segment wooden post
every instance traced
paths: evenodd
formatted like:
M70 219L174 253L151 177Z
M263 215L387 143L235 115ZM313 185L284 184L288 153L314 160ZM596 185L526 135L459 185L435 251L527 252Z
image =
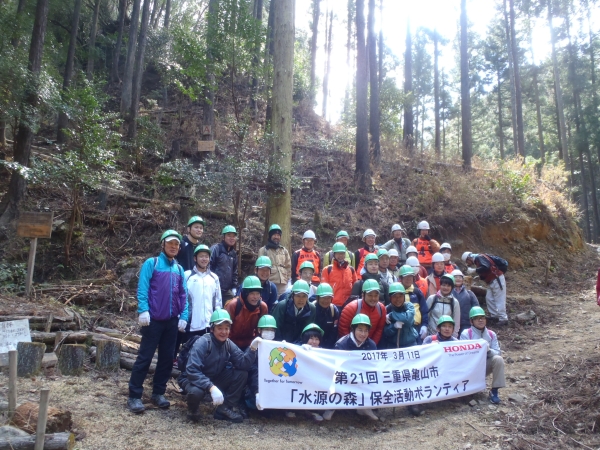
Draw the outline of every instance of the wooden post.
M66 344L61 346L58 358L58 367L62 375L73 375L78 376L82 374L83 370L83 365L86 352L86 346L77 344Z
M27 267L26 288L25 293L28 298L30 295L32 283L34 266L37 247L37 237L30 240L30 248Z
M121 346L119 342L108 340L97 340L96 363L96 369L107 371L118 371L120 364L120 356Z
M17 369L18 359L16 350L9 350L9 380L8 411L9 417L13 418L12 417L16 409L17 395Z
M45 431L46 429L48 408L49 398L49 389L41 389L40 400L38 415L38 419L36 433L36 438L35 443L34 450L44 450Z
M18 377L27 377L38 374L41 370L41 366L46 347L45 343L35 342L20 342L17 344L18 360Z

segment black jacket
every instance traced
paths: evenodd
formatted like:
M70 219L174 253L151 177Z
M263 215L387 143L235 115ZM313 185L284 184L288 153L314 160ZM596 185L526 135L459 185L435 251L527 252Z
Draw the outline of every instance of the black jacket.
M389 298L389 287L387 282L381 279L381 275L379 273L373 274L366 272L362 275L362 279L355 282L352 288L351 295L362 296L362 287L365 281L369 279L373 279L377 281L380 286L380 290L379 301L386 305L386 306L390 303Z
M295 343L300 342L302 331L308 324L315 322L315 305L309 302L307 302L303 309L296 316L294 303L292 297L292 293L290 293L287 298L277 304L273 310L272 314L276 321L277 327L275 340L284 340L290 343Z
M324 335L321 341L320 347L327 349L333 349L338 337L338 325L340 314L338 307L332 304L326 309L320 306L317 301L314 301L316 315L314 323L318 325L324 331Z
M176 258L178 263L183 267L184 271L192 270L195 265L194 256L194 250L197 244L193 244L186 235L181 243L179 251Z
M377 346L373 340L369 338L363 343L361 347L357 347L352 339L350 333L337 341L335 345L335 349L337 350L356 351L354 350L366 351L370 351L377 350Z
M237 252L234 247L227 247L225 243L222 242L218 244L215 244L211 247L210 270L219 277L221 291L226 291L237 288L238 282Z

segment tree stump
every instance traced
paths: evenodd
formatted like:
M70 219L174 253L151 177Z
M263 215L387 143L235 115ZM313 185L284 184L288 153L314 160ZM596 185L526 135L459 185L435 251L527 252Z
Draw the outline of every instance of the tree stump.
M61 346L58 361L58 368L62 375L68 375L78 376L82 374L83 370L83 365L86 352L86 346L77 344L66 344Z
M42 360L47 346L43 343L33 342L18 342L17 347L18 358L17 373L18 377L27 377L39 374L41 370Z
M35 433L38 420L39 408L39 404L32 402L26 402L18 407L12 420L11 424L28 433ZM50 406L47 411L47 417L45 433L56 433L69 431L73 425L71 412Z
M117 371L120 366L120 356L121 346L119 342L108 340L97 340L96 361L96 369L107 371Z

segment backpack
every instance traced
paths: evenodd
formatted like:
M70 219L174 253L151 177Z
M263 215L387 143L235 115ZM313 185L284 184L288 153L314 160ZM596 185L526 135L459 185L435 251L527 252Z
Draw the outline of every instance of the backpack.
M489 255L483 254L482 256L487 259L491 266L491 270L494 275L498 276L502 275L506 273L508 269L508 262L504 259L500 257L493 255ZM496 273L500 270L500 274Z
M178 367L181 372L184 373L186 369L190 351L197 340L204 337L199 335L194 335L183 345L178 355L177 360ZM228 356L231 354L230 342L229 338L225 343L226 349ZM208 339L208 349L207 356L211 354L212 348L212 339Z
M429 307L429 311L431 311L433 310L437 303L439 303L439 299L440 297L436 294L434 298L434 300L430 308ZM454 317L454 297L453 300L450 304L451 310L451 316Z

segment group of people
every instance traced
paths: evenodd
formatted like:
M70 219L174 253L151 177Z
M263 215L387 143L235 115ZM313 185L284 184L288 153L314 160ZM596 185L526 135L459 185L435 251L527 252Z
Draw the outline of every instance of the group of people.
M128 408L136 414L145 410L142 400L143 384L156 350L158 354L151 402L161 409L171 405L164 395L174 363L181 372L178 383L187 400L189 420L198 421L200 417L200 402L209 392L215 407L214 418L241 423L248 415L248 408L260 408L256 352L261 339L290 342L306 346L350 351L402 348L456 340L485 339L489 345L485 373L492 373L491 403L500 403L498 389L504 387L504 364L496 334L487 328L488 321L507 326L505 273L509 263L494 255L466 252L461 256L469 275L476 274L488 285L486 299L489 315L480 307L477 297L465 285L465 275L452 260L452 246L430 238L430 226L425 220L418 224L418 235L411 243L401 225L392 225L390 240L376 245L377 234L369 228L362 235L363 246L353 253L348 249L349 233L339 230L331 250L322 255L316 249L316 235L310 229L303 234L303 247L291 254L281 245L282 229L276 223L269 227L267 244L258 250L254 271L239 284L236 228L228 224L222 229L222 242L209 246L200 243L206 223L200 216L193 216L187 224L187 234L182 237L176 230L166 230L161 237L161 254L145 261L141 269L138 290L138 310L142 339L129 384ZM315 420L330 420L334 412L311 413ZM357 412L377 421L373 410L361 409ZM408 408L412 414L420 414L415 405ZM287 411L286 416L295 417L294 411Z

